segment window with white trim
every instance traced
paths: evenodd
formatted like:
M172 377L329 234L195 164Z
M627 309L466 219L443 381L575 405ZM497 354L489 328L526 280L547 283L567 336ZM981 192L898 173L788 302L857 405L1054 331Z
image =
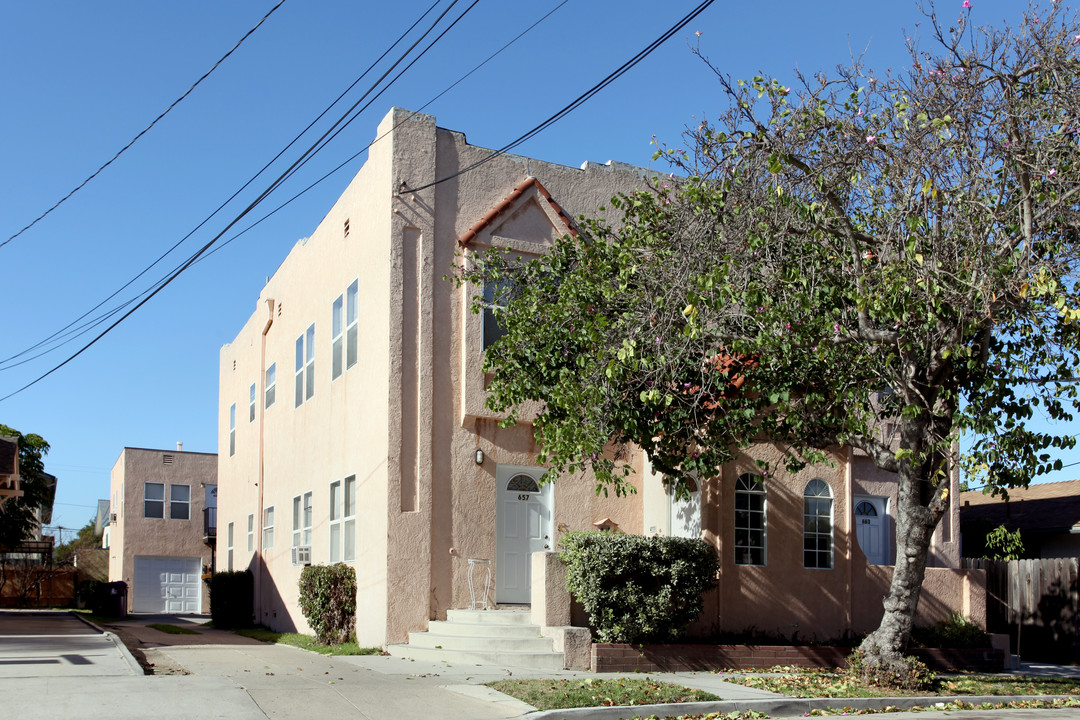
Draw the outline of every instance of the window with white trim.
M343 542L342 560L346 562L354 561L356 554L356 478L355 475L344 478L344 510L342 538Z
M232 572L233 570L234 548L234 522L230 521L227 525L227 571Z
M356 365L358 358L358 280L354 280L347 289L346 294L346 357L345 368L349 369Z
M263 510L263 540L262 547L263 551L273 548L274 542L274 531L275 511L274 506L269 506Z
M295 384L295 407L300 407L304 402L309 400L313 397L315 388L314 372L315 364L315 324L311 324L306 333L299 336L296 341L295 352L296 367Z
M272 363L265 371L265 381L266 385L265 394L265 408L268 409L275 403L276 397L276 363Z
M827 483L820 479L812 479L806 486L804 492L804 564L805 568L828 569L833 568L833 501L831 489Z
M160 483L146 482L144 485L144 517L149 518L160 519L164 518L165 488L165 483Z
M254 514L249 514L247 517L247 552L254 552Z
M235 455L236 441L236 405L234 402L230 408L230 420L229 443L229 456L231 457Z
M334 301L332 307L332 336L331 377L332 381L338 378L343 373L344 357L344 295L339 295Z
M173 484L170 487L170 519L177 520L190 520L190 506L191 490L189 485Z
M342 483L339 479L330 483L329 504L329 561L333 563L341 561L341 530L342 508Z
M734 520L735 540L735 564L740 565L766 565L766 491L761 477L750 473L744 473L737 479L735 487L735 516Z
M256 411L256 396L257 392L255 383L252 383L250 387L249 414L249 423L255 421Z
M312 530L312 492L308 492L294 497L293 502L292 547L305 546L311 546Z

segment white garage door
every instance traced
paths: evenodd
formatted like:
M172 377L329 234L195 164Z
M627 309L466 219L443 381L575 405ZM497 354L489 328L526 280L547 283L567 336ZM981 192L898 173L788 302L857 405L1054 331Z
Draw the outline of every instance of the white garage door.
M164 557L136 556L134 560L132 612L201 613L202 590L201 585L201 557Z

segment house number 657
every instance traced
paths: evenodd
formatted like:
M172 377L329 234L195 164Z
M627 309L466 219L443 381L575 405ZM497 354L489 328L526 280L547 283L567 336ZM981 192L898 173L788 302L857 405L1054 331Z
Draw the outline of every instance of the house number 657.
M519 494L516 498L520 501L527 501L531 498L529 494Z

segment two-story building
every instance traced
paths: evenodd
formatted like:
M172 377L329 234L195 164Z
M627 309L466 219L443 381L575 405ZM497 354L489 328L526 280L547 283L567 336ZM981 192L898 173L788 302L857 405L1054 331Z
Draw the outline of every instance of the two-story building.
M129 587L127 608L130 612L209 613L208 585L202 579L213 570L215 562L217 495L217 454L127 447L123 449L111 472L109 540L109 581L125 581Z
M614 195L648 187L650 171L614 163L568 167L471 146L461 133L438 128L433 117L395 108L381 122L367 161L311 235L298 242L263 288L250 319L220 354L219 447L220 508L225 544L218 569L254 571L256 620L276 630L308 630L298 606L297 582L303 565L346 562L357 570L357 639L363 645L385 646L475 603L530 604L531 554L555 549L563 532L604 527L633 532L703 536L720 550L723 576L702 620L703 630L751 628L825 638L876 625L892 559L890 511L897 484L849 449L836 448L832 466L767 480L755 475L755 459L775 460L776 449L762 445L708 481L686 502L670 499L639 448L624 450L639 492L625 499L598 495L587 472L542 486L529 412L511 428L485 407L484 347L498 332L491 313L472 314L469 301L480 290L447 281L456 264L495 246L525 257L541 255L583 215L598 215ZM943 566L924 597L927 618L942 617L971 594L957 560L953 515L935 540L934 564Z

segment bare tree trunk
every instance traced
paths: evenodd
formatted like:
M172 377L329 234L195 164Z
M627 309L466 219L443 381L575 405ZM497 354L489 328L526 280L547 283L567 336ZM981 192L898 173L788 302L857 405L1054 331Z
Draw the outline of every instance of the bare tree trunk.
M920 480L911 476L912 468L901 468L896 521L896 558L889 590L883 601L884 613L880 626L865 638L859 648L868 665L904 666L903 658L908 645L922 588L930 543L940 515L920 503Z

